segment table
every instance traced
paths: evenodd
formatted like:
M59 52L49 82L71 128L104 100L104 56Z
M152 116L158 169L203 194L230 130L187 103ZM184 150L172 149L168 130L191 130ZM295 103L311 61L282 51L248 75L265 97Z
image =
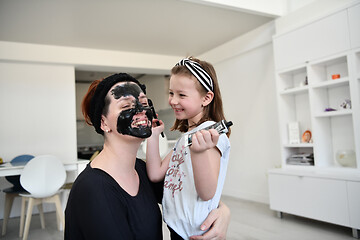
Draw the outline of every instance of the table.
M16 175L20 175L25 165L12 165L10 162L6 162L0 165L0 177L11 176ZM79 174L85 167L89 160L82 159L78 159L77 161L66 163L64 163L65 170L68 172L74 171L78 171Z
M73 182L81 171L85 169L86 166L89 162L89 160L83 159L77 159L79 160L67 163L63 163L66 171L67 171L67 181L65 182ZM21 173L25 165L26 164L20 165L13 165L9 162L6 162L0 165L0 177L3 177L17 175L21 175ZM65 188L62 192L61 201L63 210L65 210L65 208L68 196L70 190ZM20 206L17 207L20 208Z

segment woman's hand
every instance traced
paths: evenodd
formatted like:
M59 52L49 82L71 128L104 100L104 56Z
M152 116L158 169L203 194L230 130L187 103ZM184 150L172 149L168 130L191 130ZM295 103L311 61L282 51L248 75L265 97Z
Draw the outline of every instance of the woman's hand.
M224 240L226 239L226 235L229 223L230 223L230 210L224 203L220 202L218 208L211 211L207 218L206 219L201 226L201 230L205 230L209 229L209 231L208 231L201 236L191 236L190 239L195 240Z

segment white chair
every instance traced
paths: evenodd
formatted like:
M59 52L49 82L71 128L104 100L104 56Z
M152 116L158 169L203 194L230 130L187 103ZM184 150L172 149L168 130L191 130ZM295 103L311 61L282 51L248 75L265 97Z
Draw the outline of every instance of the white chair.
M60 191L59 190L65 182L66 178L66 171L61 161L57 157L50 155L42 155L34 158L27 163L22 172L20 177L20 181L23 188L29 192L29 194L20 194L22 197L22 202L20 222L20 229L19 236L26 240L28 236L33 207L37 205L39 210L41 223L41 227L45 229L45 224L43 212L42 203L55 203L58 224L58 228L60 231L60 225L65 226L64 218L59 195ZM24 227L25 211L25 206L27 201L28 203L25 226Z
M21 186L20 181L20 175L16 175L14 176L7 176L5 177L7 181L11 183L13 186L9 188L3 189L3 191L5 194L5 199L4 214L3 219L2 236L6 235L7 226L13 203L15 198L20 196L20 193L26 193L26 190ZM21 155L17 156L10 161L11 164L15 166L18 165L24 165L33 158L34 158L34 156L26 154Z

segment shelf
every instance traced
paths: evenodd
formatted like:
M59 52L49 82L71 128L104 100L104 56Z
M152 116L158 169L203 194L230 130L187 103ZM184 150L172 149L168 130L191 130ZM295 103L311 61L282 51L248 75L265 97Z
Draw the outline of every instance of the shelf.
M302 64L301 65L291 68L289 68L282 70L277 73L280 75L296 75L300 73L306 72L306 65Z
M297 94L306 93L308 91L309 87L310 86L303 86L301 87L297 87L284 90L280 92L280 95L286 95Z
M283 147L290 148L311 148L313 147L313 143L300 143L298 144L284 144Z
M342 78L333 80L329 80L324 82L317 83L312 86L314 88L331 88L343 86L349 85L349 78L347 77Z
M343 109L345 110L341 110L335 111L325 112L317 114L316 115L315 117L319 118L324 117L333 117L340 116L351 115L352 113L352 109Z
M326 169L314 166L304 166L290 165L286 165L286 167L284 168L272 169L269 170L270 173L279 174L299 176L304 176L320 178L335 179L335 180L339 179L353 181L360 181L360 176L359 172L355 169L346 168L340 167L336 167L326 168Z
M309 84L315 88L328 87L336 87L339 83L339 85L346 84L349 80L349 68L348 63L347 56L341 55L343 56L333 56L332 58L324 60L324 59L319 62L315 63L311 63L309 66L309 73L308 71L309 79ZM332 79L332 76L338 74L342 77L337 79Z
M310 63L312 64L310 65L317 66L327 68L332 66L342 64L347 62L347 58L346 54L343 53L337 56L328 58L324 60L324 59L318 60Z
M306 80L307 82L306 67L303 65L297 68L289 69L278 74L277 85L278 83L278 89L280 90L280 94L284 93L285 94L291 94L304 91L307 89Z

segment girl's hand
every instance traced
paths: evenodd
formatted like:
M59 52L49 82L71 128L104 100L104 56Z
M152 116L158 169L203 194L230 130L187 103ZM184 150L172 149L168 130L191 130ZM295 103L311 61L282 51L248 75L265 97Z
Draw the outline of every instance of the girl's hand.
M200 236L191 236L190 239L193 240L224 240L226 239L226 235L229 223L230 223L230 210L224 203L220 202L218 208L211 211L207 218L206 219L201 226L201 230L205 230L209 229L210 230ZM208 228L211 227L210 229Z
M163 121L158 119L153 119L152 122L152 135L157 136L158 136L163 132L165 127ZM160 124L158 127L158 123Z
M196 132L192 137L192 146L190 146L191 151L194 153L200 153L212 148L216 146L217 143L219 138L219 133L214 129L210 129L208 130L201 130Z

